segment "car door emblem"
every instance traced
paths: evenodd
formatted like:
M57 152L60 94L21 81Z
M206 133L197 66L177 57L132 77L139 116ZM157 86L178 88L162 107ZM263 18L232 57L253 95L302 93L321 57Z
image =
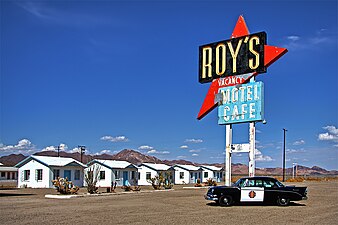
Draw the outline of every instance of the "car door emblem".
M256 194L254 191L250 191L249 194L250 199L251 198L255 198Z

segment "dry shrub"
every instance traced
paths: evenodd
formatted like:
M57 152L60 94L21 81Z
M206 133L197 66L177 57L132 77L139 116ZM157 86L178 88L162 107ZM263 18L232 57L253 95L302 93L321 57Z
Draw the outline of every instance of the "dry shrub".
M212 179L208 179L206 183L207 186L217 186L217 182L216 181Z
M77 194L78 190L79 192L79 187L75 186L70 180L69 182L67 178L62 178L58 177L56 180L52 180L52 182L57 191L61 194Z
M126 191L131 191L132 189L132 187L130 186L123 186L120 188Z

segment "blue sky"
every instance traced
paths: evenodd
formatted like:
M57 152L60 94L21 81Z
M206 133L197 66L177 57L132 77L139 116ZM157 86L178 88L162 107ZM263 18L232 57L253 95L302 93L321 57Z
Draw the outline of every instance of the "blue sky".
M89 154L107 153L112 154L125 148L132 149L164 159L184 159L201 163L224 163L225 127L217 124L217 109L198 122L196 118L210 84L199 84L198 79L198 47L204 44L229 39L239 15L243 15L251 33L266 31L269 45L285 47L290 51L269 67L267 73L258 76L257 80L265 83L265 116L267 124L257 123L256 167L282 167L283 128L287 128L287 167L291 167L292 163L308 166L318 165L327 169L338 169L338 138L337 1L315 1L87 1L1 1L0 42L1 46L1 84L0 156L15 153L31 154L37 151L54 149L58 145L68 152L77 151L77 145L86 145ZM248 143L248 124L233 125L234 143ZM248 163L248 155L234 155L233 162Z

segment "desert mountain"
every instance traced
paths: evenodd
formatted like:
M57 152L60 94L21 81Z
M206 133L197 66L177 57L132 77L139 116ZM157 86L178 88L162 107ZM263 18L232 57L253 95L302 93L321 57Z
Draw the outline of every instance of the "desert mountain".
M202 164L200 164L185 160L162 160L157 158L153 156L147 155L137 151L129 149L125 149L113 155L106 154L96 155L82 155L82 162L85 164L94 159L113 160L122 160L127 161L136 165L146 162L153 163L161 163L169 165L181 164L194 165L198 166ZM334 170L330 171L324 169L317 166L310 167L312 168L299 165L297 168L297 175L338 175L338 171ZM27 157L21 154L10 154L12 155L4 156L0 157L0 162L4 164L4 166L13 166ZM256 175L282 175L282 168L256 168ZM248 165L237 163L232 165L232 173L240 175L241 174L248 174ZM80 153L71 153L60 151L60 157L69 157L81 161L81 157ZM57 152L53 151L44 151L42 152L35 153L35 155L46 156L57 156ZM292 174L292 168L286 168L286 174ZM217 164L208 164L220 167L224 167L225 164L219 163Z

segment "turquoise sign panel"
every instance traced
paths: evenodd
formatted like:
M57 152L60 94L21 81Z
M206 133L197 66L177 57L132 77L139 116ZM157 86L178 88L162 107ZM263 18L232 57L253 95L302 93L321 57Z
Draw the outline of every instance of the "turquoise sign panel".
M222 88L219 89L220 103L218 109L218 124L221 125L249 122L264 121L264 86L262 82L254 82L240 85Z

